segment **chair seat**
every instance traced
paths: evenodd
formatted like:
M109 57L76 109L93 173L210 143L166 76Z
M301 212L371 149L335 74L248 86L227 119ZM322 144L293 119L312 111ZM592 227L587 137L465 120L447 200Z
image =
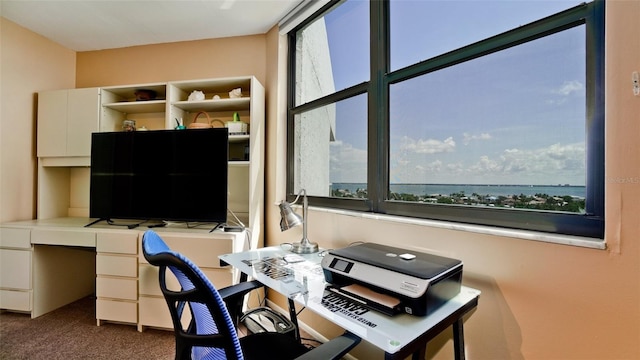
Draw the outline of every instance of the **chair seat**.
M252 334L239 339L246 360L267 359L276 359L281 360L294 359L308 351L309 349L290 336L284 334L267 332Z

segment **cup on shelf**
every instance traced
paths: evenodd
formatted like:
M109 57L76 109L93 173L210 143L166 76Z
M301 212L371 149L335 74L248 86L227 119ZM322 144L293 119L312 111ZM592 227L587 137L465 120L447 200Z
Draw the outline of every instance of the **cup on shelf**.
M136 130L136 124L135 120L124 120L122 126L122 130L126 132L131 132Z

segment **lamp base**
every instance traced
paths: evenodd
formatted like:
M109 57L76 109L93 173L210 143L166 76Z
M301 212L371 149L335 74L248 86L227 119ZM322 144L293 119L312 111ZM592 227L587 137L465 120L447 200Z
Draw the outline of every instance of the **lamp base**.
M304 242L295 243L291 244L292 247L290 251L294 253L301 254L309 254L314 253L319 251L319 248L317 243L313 243L308 241L302 241Z

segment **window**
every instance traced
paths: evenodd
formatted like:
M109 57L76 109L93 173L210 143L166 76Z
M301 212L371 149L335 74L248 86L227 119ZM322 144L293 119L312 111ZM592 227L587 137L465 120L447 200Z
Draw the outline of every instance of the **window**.
M348 0L330 3L289 33L290 67L287 193L292 196L305 187L313 205L387 214L602 238L604 229L604 105L603 62L604 2L599 0L580 5L576 0L550 1L378 1Z

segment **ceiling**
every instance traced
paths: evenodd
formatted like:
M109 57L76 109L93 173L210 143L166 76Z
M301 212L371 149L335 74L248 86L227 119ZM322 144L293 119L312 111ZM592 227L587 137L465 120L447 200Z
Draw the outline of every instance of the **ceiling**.
M87 51L172 42L260 34L264 34L303 0L134 0L46 0L42 1L28 0L0 0L0 15L71 50L78 51Z

